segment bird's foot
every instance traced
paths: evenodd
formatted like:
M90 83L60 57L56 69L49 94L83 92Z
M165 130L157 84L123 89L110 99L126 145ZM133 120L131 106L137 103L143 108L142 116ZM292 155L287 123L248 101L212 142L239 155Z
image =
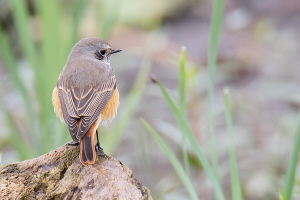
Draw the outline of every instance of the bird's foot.
M95 146L95 148L96 152L100 154L104 154L104 152L99 143L98 142Z

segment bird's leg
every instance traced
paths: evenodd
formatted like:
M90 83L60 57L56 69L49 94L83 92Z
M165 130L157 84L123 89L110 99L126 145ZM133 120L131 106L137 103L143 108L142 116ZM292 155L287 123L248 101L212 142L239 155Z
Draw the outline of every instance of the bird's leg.
M74 146L79 146L79 141L73 141L75 140L68 142L67 145Z
M96 135L97 141L95 146L96 152L100 152L99 151L103 152L103 149L101 148L98 136L98 130L96 130Z

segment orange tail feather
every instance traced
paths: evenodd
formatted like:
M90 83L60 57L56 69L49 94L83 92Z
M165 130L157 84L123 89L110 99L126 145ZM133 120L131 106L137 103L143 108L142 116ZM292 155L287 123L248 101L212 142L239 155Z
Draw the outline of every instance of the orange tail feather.
M94 145L94 129L92 126L87 133L80 139L80 151L79 158L80 156L80 161L83 165L94 164L96 159L96 153Z

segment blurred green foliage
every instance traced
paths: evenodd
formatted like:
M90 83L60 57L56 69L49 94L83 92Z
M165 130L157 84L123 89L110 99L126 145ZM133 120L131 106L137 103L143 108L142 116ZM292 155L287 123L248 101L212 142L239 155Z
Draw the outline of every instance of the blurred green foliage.
M220 34L223 11L223 0L215 0L214 3L211 23L210 42L208 58L208 73L209 71L208 87L210 111L211 148L211 156L212 164L210 164L209 160L202 150L186 119L186 79L187 75L185 71L186 59L186 50L183 46L179 58L179 78L178 89L179 105L177 106L161 83L154 79L152 80L157 84L170 108L174 117L179 125L180 131L183 136L183 144L186 137L192 148L192 153L195 154L198 160L201 164L214 189L216 199L225 199L224 191L219 176L219 170L218 159L214 129L214 111L213 107L214 103L214 82L218 44L219 34ZM185 170L177 159L175 155L166 144L156 131L152 127L152 126L143 120L142 122L164 151L172 164L175 170L185 186L189 194L191 199L199 199L195 194L196 193L191 183L192 179L189 175L189 170L187 158L187 149L184 149L185 145L183 145L183 153L185 168ZM225 113L229 135L231 143L229 154L230 160L231 177L232 199L239 200L243 198L242 195L236 160L234 143L233 141L229 97L229 91L226 89L225 100Z

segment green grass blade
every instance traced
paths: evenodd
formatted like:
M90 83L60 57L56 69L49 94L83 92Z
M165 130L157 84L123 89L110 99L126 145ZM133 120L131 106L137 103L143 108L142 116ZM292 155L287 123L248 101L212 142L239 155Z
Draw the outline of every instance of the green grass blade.
M210 29L210 39L208 57L208 69L209 77L208 82L209 104L209 123L210 135L211 153L211 157L213 165L214 170L217 175L219 180L218 157L218 156L216 148L216 143L214 125L214 87L216 63L217 54L218 46L219 35L221 27L224 3L223 0L214 0L213 5L211 22Z
M83 0L75 0L75 2L73 4L73 19L72 31L72 35L71 44L75 43L77 41L78 37L78 29L81 18L82 17L85 6L85 1Z
M153 127L144 120L142 118L142 122L143 124L146 128L152 135L157 142L163 150L167 156L174 168L176 172L185 186L189 194L191 199L196 200L198 199L197 193L196 192L191 181L188 177L179 161L174 154L170 149L165 143L159 135L153 128Z
M23 1L15 0L10 0L10 5L12 9L13 18L16 25L19 41L21 45L22 51L27 60L31 63L33 67L37 67L37 60L36 51L29 24L29 17L26 5L24 4L27 2Z
M133 86L129 93L128 97L125 104L121 106L124 109L120 112L120 116L116 128L114 128L108 136L104 138L102 143L106 153L110 155L113 154L114 151L117 145L120 141L123 133L130 121L134 113L135 109L138 104L140 100L146 84L148 79L150 68L151 70L151 64L150 62L145 60L142 64L137 77Z
M17 70L17 65L16 58L14 54L10 44L9 45L8 39L4 33L1 26L0 27L0 49L1 57L5 64L4 66L5 66L10 74L12 79L18 90L22 93L26 94L26 90L21 80Z
M279 193L279 200L287 200L285 198L282 190L280 190Z
M221 200L225 199L222 188L218 179L216 175L209 164L209 163L202 151L195 137L186 121L186 120L182 115L164 88L160 83L155 80L152 80L156 82L159 87L173 114L176 120L180 127L181 132L186 135L195 153L202 165L204 169L204 170L211 181L215 191L217 199Z
M181 113L185 116L186 108L186 79L185 81L186 75L185 71L186 59L186 48L182 46L179 59L179 87L178 85L179 93L179 109Z
M296 174L296 170L298 161L300 146L300 115L299 113L298 120L297 128L296 130L292 152L289 162L286 177L285 182L284 189L283 193L286 200L290 200L292 196L293 187L295 180Z
M229 95L229 89L227 88L224 89L225 109L225 115L228 133L230 140L230 147L229 151L230 163L230 169L231 183L232 199L235 200L241 200L243 199L241 187L238 170L236 158L234 143L234 140L232 128L232 124L231 113Z
M123 2L124 1L115 0L111 0L113 1L109 1L105 2L108 4L106 10L102 7L102 11L106 14L98 16L101 17L100 22L101 20L100 38L107 40L109 39L109 36L113 27L116 23L118 20L121 10ZM100 7L103 6L103 4L100 4Z
M62 49L62 44L64 44L59 29L60 31L61 26L60 25L62 13L61 8L59 1L55 0L49 1L45 0L41 0L37 2L38 14L40 20L41 28L41 58L41 66L35 70L35 79L37 87L37 95L39 103L39 117L41 121L41 140L42 148L40 149L40 153L45 153L51 149L52 144L47 141L53 140L58 132L51 133L50 123L49 123L54 116L53 109L51 105L51 97L52 91L55 85L60 69L63 65L61 62L63 56Z
M179 79L178 83L179 83L178 87L179 101L179 109L183 116L186 116L186 74L185 70L186 62L186 47L181 47L181 49L179 59ZM187 174L190 174L190 168L189 164L187 147L186 142L186 138L184 134L182 136L182 151L184 163L185 170L187 171Z
M184 167L188 175L190 175L190 168L189 157L187 148L188 148L186 137L185 135L182 135L182 154L184 163Z

